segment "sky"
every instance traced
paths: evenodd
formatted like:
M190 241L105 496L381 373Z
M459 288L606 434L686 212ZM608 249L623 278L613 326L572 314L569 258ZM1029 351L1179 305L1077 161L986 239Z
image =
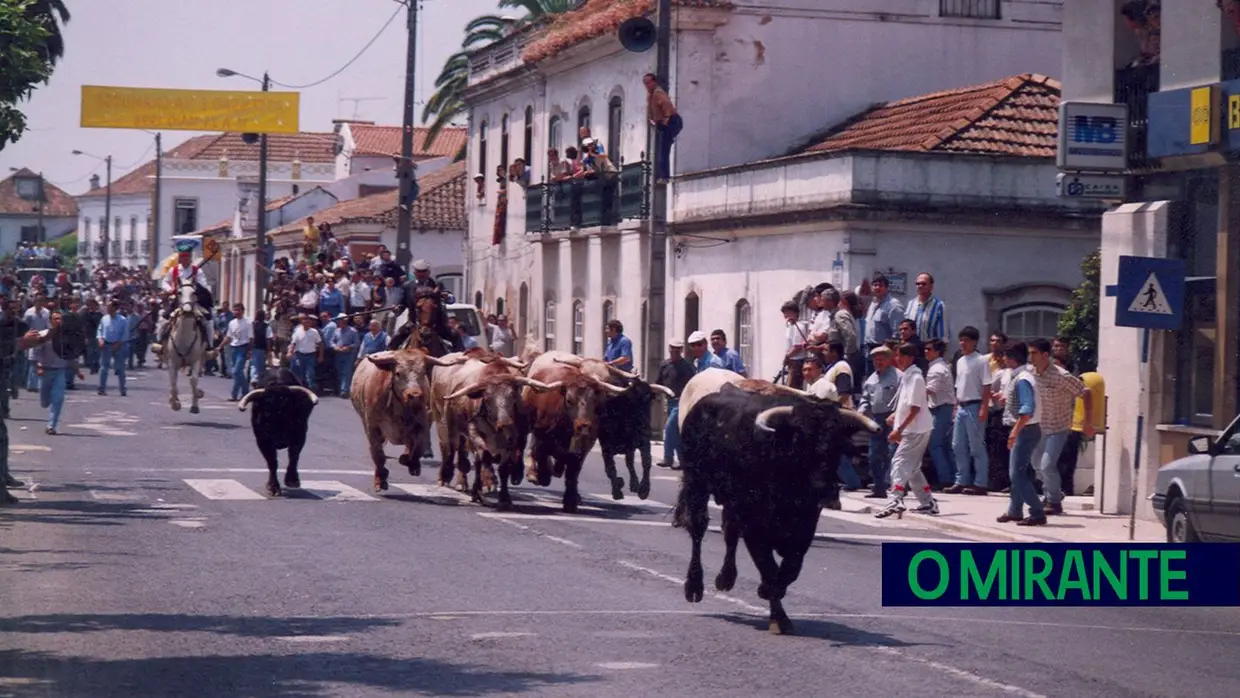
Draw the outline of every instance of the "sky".
M38 86L30 100L19 105L27 117L28 129L19 141L0 150L0 179L9 174L9 168L29 167L73 195L87 190L91 173L105 174L103 164L89 157L70 154L75 149L101 156L113 155L113 180L154 157L153 136L141 130L80 128L80 87L86 85L199 89L257 89L258 85L239 77L221 79L214 72L221 67L260 77L266 69L273 80L296 86L316 82L341 68L369 42L399 9L399 13L369 49L342 74L317 86L300 91L300 126L303 131L331 131L333 118L358 118L396 126L401 122L407 37L404 8L393 0L66 0L72 17L65 29L66 52L47 85ZM465 23L481 14L516 14L514 10L497 11L496 0L422 0L419 15L415 100L422 103L433 91L434 80L447 57L459 48ZM170 130L162 138L166 151L195 133ZM382 98L353 103L347 98ZM414 118L420 120L420 104Z

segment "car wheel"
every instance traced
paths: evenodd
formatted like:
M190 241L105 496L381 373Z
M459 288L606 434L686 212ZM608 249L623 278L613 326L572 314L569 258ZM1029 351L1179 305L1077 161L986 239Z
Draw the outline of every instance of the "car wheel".
M1201 541L1198 534L1192 525L1187 513L1183 498L1178 496L1169 502L1166 515L1167 539L1169 543L1193 543Z

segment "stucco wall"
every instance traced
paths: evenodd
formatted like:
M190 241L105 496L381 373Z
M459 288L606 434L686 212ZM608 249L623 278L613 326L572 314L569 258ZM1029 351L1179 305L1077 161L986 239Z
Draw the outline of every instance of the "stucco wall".
M0 256L14 253L21 239L21 228L26 227L38 227L39 219L37 215L32 215L28 217L5 215L0 217ZM51 240L74 230L79 219L70 217L50 217L44 216L42 222L46 240Z
M151 199L149 195L112 196L111 211L112 219L121 219L121 227L118 232L114 222L109 235L110 240L121 240L121 256L115 256L109 251L109 261L128 266L136 266L148 263L149 259L146 248L141 246L142 240L149 240L148 218L151 214ZM89 259L91 268L101 262L94 245L102 241L102 223L106 206L104 197L77 198L79 210L78 228L79 232L79 243L85 241L90 243ZM126 255L124 242L131 239L131 222L136 218L135 253Z

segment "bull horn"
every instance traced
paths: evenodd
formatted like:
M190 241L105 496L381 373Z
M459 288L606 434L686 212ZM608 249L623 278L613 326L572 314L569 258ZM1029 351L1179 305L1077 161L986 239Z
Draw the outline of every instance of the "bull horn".
M518 359L506 357L501 357L503 362L510 367L520 370L524 370L528 368L529 364Z
M563 385L563 381L553 381L553 382L545 384L547 391L552 391L560 389Z
M569 358L557 357L553 358L555 362L564 364L576 367L580 367L582 365L583 359L577 356L570 356Z
M662 394L668 399L675 399L675 393L671 389L659 384L649 384L652 390Z
M475 383L450 394L443 398L444 401L449 401L467 395L480 389L484 386L480 383Z
M528 386L540 392L547 392L555 389L559 385L553 384L547 384L537 380L522 376L514 379L514 382L520 385Z
M878 423L859 412L851 409L841 408L840 410L841 416L858 426L872 433L880 432L881 428Z
M248 405L251 400L260 396L267 391L264 389L255 389L246 394L240 401L238 405L240 411L244 411L247 409Z
M757 415L755 419L755 426L763 431L772 433L777 430L768 424L769 420L775 417L782 416L789 416L793 414L793 407L789 406L780 406L767 409Z
M631 380L636 379L639 377L638 373L625 371L617 367L610 364L606 364L609 371L614 375L618 377Z
M807 397L811 398L816 397L811 392L793 388L789 386L775 383L772 384L774 391L800 397Z
M612 394L621 394L627 391L628 388L618 386L602 381L595 379L595 384L600 388L604 389Z
M301 386L290 386L289 389L295 391L303 393L310 398L312 405L317 405L319 399L313 391Z
M458 354L450 359L445 359L428 355L424 358L429 365L444 367L453 366L469 361L469 357L462 354Z

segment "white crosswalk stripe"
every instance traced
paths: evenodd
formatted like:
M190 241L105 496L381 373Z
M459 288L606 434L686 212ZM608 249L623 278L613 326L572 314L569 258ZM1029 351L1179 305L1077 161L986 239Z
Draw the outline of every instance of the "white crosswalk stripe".
M361 501L374 502L379 501L376 497L338 481L301 481L301 489L324 501Z
M230 479L184 479L185 483L207 498L213 500L263 500L267 498L251 489L236 480Z

